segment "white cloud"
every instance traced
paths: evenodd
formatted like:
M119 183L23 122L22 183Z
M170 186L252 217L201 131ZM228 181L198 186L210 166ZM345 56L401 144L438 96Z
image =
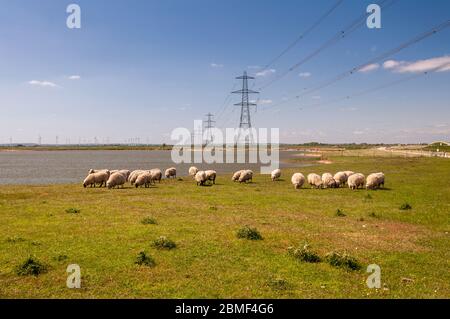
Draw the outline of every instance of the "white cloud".
M274 102L270 99L261 99L259 100L251 100L250 103L255 103L259 105L266 105L271 104Z
M70 80L80 80L81 78L81 76L79 75L72 75L67 78Z
M389 60L383 63L383 67L398 73L415 73L426 72L434 70L437 72L441 72L450 71L450 56L443 56L441 57L431 58L429 59L419 60L412 62L401 61Z
M307 78L311 76L312 74L309 72L303 72L299 74L300 77Z
M380 67L380 65L376 63L372 63L374 64L370 64L366 65L358 70L358 72L366 73L369 72L376 70Z
M394 60L388 60L383 63L383 68L386 69L393 69L397 67L402 63Z
M58 85L52 82L48 81L44 81L32 80L33 81L29 81L28 83L33 86L47 87L51 87L54 88L59 87Z
M213 63L212 63L209 65L213 68L222 68L225 66L223 64Z
M277 71L274 69L267 69L256 73L256 77L264 77L275 73Z

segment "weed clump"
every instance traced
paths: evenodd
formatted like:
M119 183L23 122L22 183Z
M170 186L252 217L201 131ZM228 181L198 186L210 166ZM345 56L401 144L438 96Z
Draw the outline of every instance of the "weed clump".
M21 264L16 267L16 274L22 276L27 276L31 275L38 276L39 274L47 272L47 266L40 262L34 257L30 256Z
M412 207L409 203L405 203L400 206L400 210L411 210L412 208Z
M6 240L7 243L17 243L27 241L24 238L16 236L12 237L8 237Z
M346 253L342 253L342 254L336 252L332 252L326 255L326 259L330 265L334 267L345 268L351 270L360 270L362 267L360 263L355 258L351 256Z
M145 225L156 224L157 224L156 219L152 217L146 217L141 220L141 224Z
M154 267L156 264L153 258L144 251L141 251L137 256L135 261L135 265L136 264L140 266Z
M337 209L335 215L338 217L345 217L346 215L341 209Z
M66 213L73 214L77 214L81 212L81 210L76 208L69 208L65 210Z
M308 244L303 245L305 246L299 248L289 247L288 250L288 254L296 259L297 259L303 262L316 263L322 262L320 257L317 253L311 250Z
M162 236L152 242L152 246L158 249L165 249L170 250L174 248L176 248L176 246L175 242L171 240L164 236Z
M290 286L288 282L285 279L276 277L277 278L270 278L267 282L267 286L273 289L274 290L287 290Z
M262 240L263 238L259 231L255 228L252 228L248 226L246 226L238 230L237 235L237 237L241 239L256 240Z

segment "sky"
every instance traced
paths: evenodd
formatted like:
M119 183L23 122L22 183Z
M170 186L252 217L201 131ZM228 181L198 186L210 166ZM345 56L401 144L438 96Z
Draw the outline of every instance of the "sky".
M259 105L251 111L253 127L280 128L280 140L284 143L304 143L313 141L328 143L425 143L450 139L450 27L379 61L366 65L371 60L450 19L450 0L398 0L391 6L381 11L381 29L370 29L364 24L297 67L286 73L293 66L319 48L341 30L366 13L367 6L383 0L345 0L317 26L272 65L265 67L331 8L338 0L215 0L154 0L150 1L64 0L0 0L0 143L79 143L127 143L131 141L145 143L173 143L170 138L171 131L179 127L193 128L194 120L203 119L210 112L216 115L217 128L238 127L240 108L232 104L240 102L240 95L228 94L243 84L234 78L246 71L256 79L249 82L250 88L261 92L250 97ZM73 2L81 7L81 29L68 29L66 8ZM344 72L361 65L365 67L326 87L319 87Z

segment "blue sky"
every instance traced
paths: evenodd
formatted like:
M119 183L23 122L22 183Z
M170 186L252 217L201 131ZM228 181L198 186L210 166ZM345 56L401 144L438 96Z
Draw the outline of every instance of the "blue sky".
M245 70L257 76L253 88L257 89L315 50L340 30L365 13L366 7L376 0L345 0L329 17L265 72L262 67L281 52L333 5L337 0L281 0L216 0L151 1L63 0L24 1L0 0L0 143L15 142L37 142L40 135L43 143L54 143L57 135L60 143L81 141L122 142L139 137L141 142L170 143L170 132L177 127L192 128L194 119L203 119L206 113L220 114L217 125L221 127L236 127L239 121L239 109L231 104L239 102L239 96L226 97L232 89L239 89L239 82L233 79ZM450 18L450 0L399 0L382 13L382 29L360 28L254 96L260 106L251 113L255 127L279 127L282 142L301 143L312 141L329 142L361 142L416 143L450 139L450 67L367 95L327 104L331 100L412 76L450 59L450 28L409 47L371 67L299 99L295 96L379 55ZM66 27L66 6L71 3L78 3L82 10L82 29L72 31Z

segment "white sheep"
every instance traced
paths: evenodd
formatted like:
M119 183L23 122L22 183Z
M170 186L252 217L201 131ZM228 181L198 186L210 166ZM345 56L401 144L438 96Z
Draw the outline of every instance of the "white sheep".
M354 174L356 174L352 171L344 171L345 175L346 174L348 180L348 176L349 177Z
M97 170L93 169L90 169L88 174L98 173L101 172L105 172L109 174L112 174L110 170L106 169Z
M385 175L384 174L380 172L381 173L374 173L369 175L366 180L366 189L370 189L371 190L379 188L382 186L384 186Z
M308 183L311 185L312 188L322 188L323 183L322 182L321 176L314 173L312 173L307 176Z
M348 179L348 177L346 173L344 172L339 172L335 174L333 178L335 180L336 186L337 187L344 186L346 183Z
M303 174L299 173L294 173L291 179L292 184L294 185L295 189L300 189L303 185L305 181L305 178Z
M336 187L336 183L334 179L332 174L328 173L324 173L322 176L322 181L324 189L325 188L334 188Z
M239 180L240 176L245 170L240 170L236 172L235 172L232 177L232 181L235 182Z
M195 176L195 178L197 185L203 186L205 183L207 179L205 171L198 171Z
M278 180L281 176L281 170L279 169L275 169L275 170L271 172L271 177L272 181Z
M352 174L348 179L348 185L350 189L354 190L364 186L365 178L364 174L356 173L354 174Z
M172 167L170 168L168 168L165 172L165 177L168 178L176 178L176 168Z
M132 185L134 184L139 175L145 172L144 170L136 170L132 172L131 173L128 178L128 180L131 184Z
M122 186L123 189L123 186L126 182L127 181L124 175L119 172L116 172L110 176L106 184L106 185L109 189L121 186Z
M213 184L215 184L215 181L217 176L217 172L213 170L209 170L205 171L205 172L207 180L212 181Z
M148 188L152 182L152 174L150 171L146 171L146 172L140 174L137 178L135 182L135 187L137 188L144 185L146 189L147 188Z
M160 184L162 177L162 171L160 169L156 168L152 169L151 168L150 172L152 176L152 181L154 184L157 180Z
M83 182L83 187L86 188L87 186L96 187L96 183L100 183L100 187L102 187L105 183L105 187L110 176L109 171L99 171L101 172L92 173L87 176Z
M251 170L246 170L242 172L241 173L239 179L239 183L245 183L249 181L252 181L253 175L253 171Z
M198 171L199 171L197 167L193 166L191 168L190 166L188 173L189 171L189 176L190 176L194 177Z

